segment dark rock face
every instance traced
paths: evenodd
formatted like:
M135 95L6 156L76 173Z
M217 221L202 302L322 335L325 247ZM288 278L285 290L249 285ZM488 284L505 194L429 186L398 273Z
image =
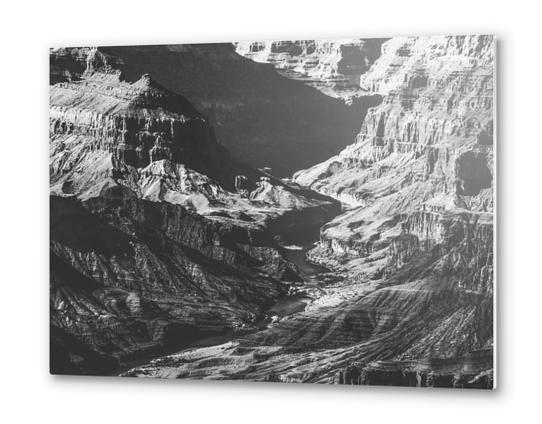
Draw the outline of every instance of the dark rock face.
M218 139L235 156L258 168L271 167L275 175L286 176L301 168L306 167L332 156L349 143L359 128L359 122L369 106L377 104L379 100L378 95L354 99L349 107L340 99L332 98L313 89L300 81L292 81L279 75L271 65L255 63L235 53L235 47L230 44L197 44L189 45L136 46L61 49L51 52L51 82L76 80L88 70L121 70L127 81L132 83L140 79L141 75L148 73L170 91L181 93L207 117L214 128Z

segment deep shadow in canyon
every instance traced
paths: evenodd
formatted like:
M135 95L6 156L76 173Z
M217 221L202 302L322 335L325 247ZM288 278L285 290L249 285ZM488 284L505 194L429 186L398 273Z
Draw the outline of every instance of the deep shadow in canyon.
M126 81L133 82L148 73L160 84L172 92L181 93L201 112L207 116L216 133L218 141L228 148L234 156L257 168L270 167L275 176L290 176L296 171L318 163L337 153L354 139L368 108L377 105L381 100L381 96L375 95L354 98L349 106L343 100L330 97L300 82L283 77L269 64L256 63L237 54L232 43L217 44L167 45L100 47L93 57L96 67L111 67L121 70ZM87 56L81 52L73 51L68 54L56 53L51 56L51 83L80 78L87 66Z

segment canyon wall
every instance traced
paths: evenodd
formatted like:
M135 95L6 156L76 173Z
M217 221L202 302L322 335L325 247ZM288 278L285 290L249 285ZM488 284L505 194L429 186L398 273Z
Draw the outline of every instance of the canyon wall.
M360 86L360 77L369 70L376 59L380 56L381 46L387 39L367 39L309 40L283 41L246 42L235 43L237 53L257 62L262 63L270 63L278 70L280 74L292 79L302 81L329 96L344 99L348 104L355 97L365 94L366 90Z
M373 235L389 227L389 218L418 211L430 211L443 214L461 212L477 214L491 214L493 210L493 82L494 47L493 38L489 36L473 37L434 37L396 38L383 44L383 54L368 72L361 77L361 83L384 96L383 102L378 106L370 109L363 122L355 143L349 146L338 155L309 169L297 172L293 179L299 183L340 199L352 207L348 214L338 218L323 231L323 239L328 235L339 244L349 240L360 245ZM367 233L360 237L358 228ZM355 226L356 220L365 224Z
M50 143L51 209L51 300L53 367L57 372L115 372L135 376L437 387L493 388L494 176L494 92L495 42L493 36L400 37L368 43L238 43L235 48L251 60L236 54L232 45L149 46L59 50L52 53ZM319 241L305 255L318 274L308 276L286 259L285 249L302 253L319 227ZM319 164L328 136L339 146L352 114L356 115L354 142ZM252 168L273 163L285 172L295 166L313 165L295 173L291 181L274 178L275 170ZM224 344L209 343L147 361L144 356L166 353L221 334ZM344 57L351 48L366 58L353 68ZM279 298L296 312L280 314L273 312ZM258 147L247 128L252 126L265 149ZM135 357L143 364L124 369ZM241 152L249 165L237 159Z

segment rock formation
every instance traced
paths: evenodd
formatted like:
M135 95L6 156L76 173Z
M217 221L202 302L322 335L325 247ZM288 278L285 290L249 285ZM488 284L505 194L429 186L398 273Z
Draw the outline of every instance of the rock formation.
M416 227L422 240L433 239L441 241L444 236L433 223L443 217L458 214L483 218L478 221L491 223L491 215L493 208L493 64L494 46L492 37L426 37L393 39L383 45L383 54L370 71L361 78L361 84L368 86L385 96L382 103L369 111L354 144L349 146L338 155L307 170L300 171L293 177L296 182L337 198L351 206L351 210L326 226L322 233L322 244L339 254L347 252L370 253L374 244L378 249L384 242L384 234L389 240L409 215L423 217Z
M288 282L299 279L296 267L281 257L275 236L280 236L280 218L286 213L316 228L338 211L337 203L322 196L286 186L280 180L267 176L234 158L215 139L213 130L206 120L184 97L166 90L146 74L131 83L94 50L90 50L82 74L70 76L71 82L58 82L50 88L51 282L51 371L55 373L111 373L128 361L187 345L205 337L253 328L266 320L266 311L288 288ZM234 192L236 178L243 174L244 190L254 189L260 178L265 178L270 188L282 196L255 195L253 201ZM53 82L58 74L53 67Z
M367 72L376 59L380 56L381 46L386 39L376 39L349 39L328 41L324 40L270 41L262 42L241 42L235 43L237 53L257 62L273 64L280 74L292 79L302 81L330 96L343 99L347 102L351 102L353 97L364 94L365 90L360 87L360 76Z

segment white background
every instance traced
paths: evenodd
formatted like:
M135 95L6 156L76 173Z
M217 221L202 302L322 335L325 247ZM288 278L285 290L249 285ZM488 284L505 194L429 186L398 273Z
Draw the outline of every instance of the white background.
M273 422L431 422L436 423L533 421L539 419L541 370L540 313L541 306L540 247L542 146L541 69L542 45L540 13L533 2L509 1L351 1L302 2L288 1L246 2L195 0L187 4L179 0L167 3L155 0L122 2L73 0L26 3L19 1L3 2L1 15L0 96L1 272L0 420L4 422L94 422ZM174 381L147 381L126 379L52 377L48 372L48 47L82 45L205 42L244 40L442 34L495 33L499 39L499 310L499 389L493 392L311 386L245 383L217 383Z

